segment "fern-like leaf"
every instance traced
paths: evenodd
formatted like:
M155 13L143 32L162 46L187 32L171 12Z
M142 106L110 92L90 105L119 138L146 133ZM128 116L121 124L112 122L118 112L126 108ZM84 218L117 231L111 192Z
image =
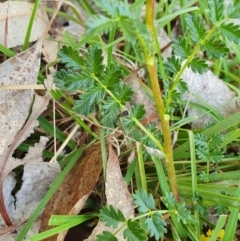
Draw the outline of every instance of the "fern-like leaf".
M93 15L85 22L86 30L86 34L91 35L92 37L103 34L107 34L113 28L116 21L116 20L108 18L102 15Z
M118 89L115 89L112 91L113 93L117 98L122 105L125 105L127 101L128 102L131 101L132 97L132 96L134 93L132 89L126 84L121 82L118 87Z
M190 34L190 37L193 42L199 43L204 36L205 36L206 32L206 30L203 23L201 18L200 17L200 16L195 13L195 14L192 15L188 14L186 18L186 22L188 26Z
M136 41L137 30L134 25L134 22L135 20L129 18L124 16L122 16L119 21L118 25L120 29L123 33L126 36L127 40L131 41L133 43L137 42ZM132 26L130 29L129 26Z
M99 216L101 220L101 221L105 222L105 225L108 226L112 226L113 228L117 228L120 221L121 222L125 222L126 219L125 218L123 214L120 210L116 210L112 205L108 206L104 206L100 211Z
M128 240L126 241L145 241L147 240L147 236L145 230L141 228L140 227L138 222L134 221L128 220L127 225L127 229L124 230L124 238Z
M81 98L85 100L84 101L90 105L96 105L100 103L101 99L103 99L105 94L106 93L104 89L99 86L93 86L86 91L86 92L81 95Z
M226 57L229 51L225 43L224 44L221 40L217 40L211 39L207 41L206 41L203 46L202 49L205 49L209 58L214 58L219 59L223 57Z
M184 203L182 203L178 205L177 211L176 215L177 213L177 219L179 223L180 221L185 224L192 224L196 225L197 223L197 221L191 216L191 212L186 208L186 204Z
M230 4L228 8L227 14L229 18L238 19L240 19L240 2L238 1L237 1L230 3Z
M132 18L133 16L133 15L129 8L129 5L124 3L120 1L104 0L105 1L99 0L95 0L94 3L101 8L102 11L106 12L109 16L113 17L126 16L129 18Z
M198 134L195 134L195 143L198 147L199 146L207 148L208 144L208 138L207 136L200 133L196 133Z
M155 205L153 197L151 194L147 194L147 192L143 189L140 191L136 190L135 194L132 194L132 197L133 195L135 205L139 206L138 207L138 211L141 213L145 213L149 211L150 210L154 209Z
M96 46L90 46L87 53L85 61L85 64L86 68L90 75L93 75L99 78L102 74L104 69L103 60L102 51L99 47L95 45Z
M91 113L95 111L95 106L100 103L101 99L103 98L105 94L105 90L99 86L97 86L95 85L90 88L84 93L80 96L81 100L77 100L74 105L73 110L82 115L88 116Z
M171 73L175 74L176 73L180 71L181 67L181 63L180 59L179 59L174 56L171 57L170 56L164 64L165 68L165 69Z
M123 118L122 121L122 125L123 129L128 131L131 132L132 132L136 124L135 123L136 118L138 121L142 120L145 114L145 110L143 105L135 105L137 106L132 106L131 110L129 111L129 115Z
M73 111L74 111L79 114L84 116L88 116L89 114L94 112L95 110L95 106L93 105L89 105L88 101L85 99L79 99L81 100L76 100L73 107Z
M154 213L153 215L145 220L146 226L148 231L150 231L150 237L155 237L155 240L158 240L164 236L164 232L165 234L167 231L165 227L166 226L166 222L163 219L161 214L159 213Z
M220 29L224 37L228 38L229 40L236 43L237 44L239 44L240 42L240 29L238 25L234 25L233 23L228 23L230 24L222 24L220 27Z
M223 143L225 139L223 135L221 134L216 134L210 137L208 142L210 150L211 149L218 148L216 149L220 148Z
M208 1L209 7L209 11L210 17L211 19L214 24L221 20L223 18L224 6L224 0L210 0Z
M80 89L84 89L92 86L94 82L94 79L90 76L85 73L82 73L74 72L71 70L66 70L62 69L59 71L57 71L54 77L55 82L57 87L58 87L69 92L74 92Z
M129 115L133 118L134 118L140 121L142 120L146 112L144 108L144 105L134 105L136 106L132 106L132 108L129 113Z
M181 36L176 40L177 39L173 39L173 47L175 54L183 60L187 59L191 52L191 49L189 44L186 39Z
M192 69L193 72L202 74L208 70L208 66L204 60L199 58L200 57L197 57L193 58L191 62L187 65Z
M64 64L66 68L70 68L74 70L78 70L84 63L83 57L78 54L80 53L76 50L75 50L70 46L64 46L58 51L58 55L61 59L60 62Z
M116 64L111 63L111 65L107 67L102 76L102 82L105 86L105 87L110 89L110 90L115 88L114 85L118 85L120 83L122 75L122 70L120 70L119 66Z
M96 237L95 241L118 241L118 239L111 233L107 231L103 231L103 232L102 234L98 234Z
M114 127L115 125L120 112L120 108L119 104L112 99L113 98L108 97L106 101L102 106L101 117L101 124L110 127Z

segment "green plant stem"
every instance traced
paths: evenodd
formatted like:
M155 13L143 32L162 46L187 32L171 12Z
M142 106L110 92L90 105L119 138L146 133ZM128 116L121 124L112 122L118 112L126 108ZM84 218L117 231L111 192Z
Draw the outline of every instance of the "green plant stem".
M207 40L211 37L211 35L215 33L218 26L219 26L225 21L227 21L227 18L218 23L218 24L213 26L211 30L209 30L209 31L201 41L201 43L197 44L194 49L193 49L191 54L186 60L180 70L176 75L174 79L173 84L170 90L169 89L168 97L166 100L166 107L167 109L170 103L171 103L171 99L172 93L176 88L177 85L180 80L181 77L185 70L188 66L188 65L192 60L197 53L199 52L201 45L204 45Z
M179 200L179 196L177 187L175 171L173 160L172 144L170 128L169 123L169 115L165 114L165 108L158 80L156 64L154 58L154 54L147 51L146 44L144 43L143 47L145 51L146 63L148 70L150 78L154 99L155 99L156 107L161 123L164 140L164 144L165 160L167 168L170 185L172 191L176 200ZM154 11L154 0L146 0L146 24L150 32L150 33L154 33L154 25L153 21Z
M154 135L145 128L139 120L133 117L132 118L132 119L139 128L152 139L157 146L162 152L163 156L164 154L164 149L162 145L159 140L156 139ZM121 109L121 110L126 111L128 110L125 105L121 104L120 100L118 100L116 96L104 85L102 83L94 74L92 74L92 78L94 78L98 83L108 94L108 95L112 97L116 103L118 103Z

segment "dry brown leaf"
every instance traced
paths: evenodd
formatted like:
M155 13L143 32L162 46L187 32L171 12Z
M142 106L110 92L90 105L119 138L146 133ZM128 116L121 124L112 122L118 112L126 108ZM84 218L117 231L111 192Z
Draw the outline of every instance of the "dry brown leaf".
M14 232L7 233L1 236L1 240L15 240L19 233L23 227L18 225L25 222L30 216L36 208L44 195L53 181L56 177L61 171L60 165L56 162L50 164L45 162L42 158L42 152L45 148L48 138L44 137L41 137L40 142L29 148L28 152L21 162L25 164L23 169L22 184L20 190L13 197L12 192L15 187L16 181L14 174L12 172L5 178L3 190L4 190L4 197L5 205L7 209L9 215L14 225L18 226ZM31 229L28 233L26 237L31 236L38 233L40 225L39 221ZM0 216L0 224L2 227L4 223ZM15 159L16 162L18 163L21 161Z
M106 171L106 178L105 189L107 201L107 205L113 205L116 209L120 209L123 213L126 219L132 218L134 215L134 208L131 195L128 190L127 185L122 175L120 167L118 158L115 153L111 145L109 145L109 153L107 166ZM96 235L101 234L104 230L111 232L114 230L110 227L106 227L103 223L99 221L92 233L85 241L95 241ZM120 231L116 236L118 239L118 241L124 241L123 235L123 231Z
M3 187L4 179L7 175L10 172L16 167L27 163L27 160L21 160L13 158L12 155L15 149L33 132L33 128L37 126L38 124L37 118L47 107L48 101L49 103L50 97L48 96L43 97L36 95L35 96L35 100L33 105L32 112L28 120L24 126L21 130L15 137L10 147L6 148L0 156L0 171L1 169L0 176L0 211L3 218L7 225L11 227L12 223L6 210L4 203Z
M28 117L32 103L34 94L33 90L0 90L0 128L0 171L0 211L3 219L8 226L12 226L12 222L8 214L4 203L3 188L4 179L13 168L26 163L26 161L16 160L13 159L12 155L17 146L29 136L33 132L33 128L39 123L36 120L39 115L45 110L50 98L49 96L41 97L35 94L35 100L32 109L32 114ZM35 45L27 50L9 59L0 65L0 85L30 85L36 83L40 64L41 51L43 40L56 14L62 3L62 0L58 2L57 8L48 26L45 30L43 35Z
M46 207L42 216L42 220L40 232L44 231L49 229L48 222L52 214L57 214L65 215L68 214L78 214L83 207L89 195L93 189L98 179L101 172L102 166L101 153L101 149L99 144L98 144L84 151L84 154L71 170L51 199ZM59 234L59 238L57 235L45 239L45 241L59 241L64 239L65 233L63 234Z
M43 43L43 46L42 53L44 57L44 60L48 63L50 63L54 61L55 59L56 61L57 56L58 48L59 50L58 42L46 39L45 39Z
M5 45L4 40L5 36L8 42L6 47L10 48L23 44L28 26L29 22L33 9L34 4L27 2L7 1L0 4L0 43ZM49 22L48 17L46 13L43 8L39 8L35 17L32 30L31 32L30 41L31 42L38 40L45 30ZM6 25L6 18L7 20L7 29L5 29ZM7 34L7 36L4 35Z
M15 136L19 132L26 121L30 111L33 99L34 94L34 90L0 90L0 131L1 135L0 142L0 154L11 144ZM42 41L38 41L35 45L26 51L19 54L9 59L0 65L0 85L29 85L37 83L37 78L39 69L41 52L42 45Z
M1 169L0 178L0 211L7 225L12 225L11 221L6 211L3 200L3 181L7 174L15 167L20 164L13 161L11 161L12 155L16 147L30 135L34 128L38 123L36 119L46 107L50 98L49 95L43 98L36 95L35 100L35 104L32 108L33 111L28 121L29 125L26 124L22 130L22 128L28 117L31 107L34 95L34 90L0 90L0 131L1 135L0 144L0 171ZM26 51L19 54L9 59L0 65L0 85L23 85L34 84L36 83L39 69L42 43L42 38L35 45ZM8 147L11 143L13 144L9 147Z

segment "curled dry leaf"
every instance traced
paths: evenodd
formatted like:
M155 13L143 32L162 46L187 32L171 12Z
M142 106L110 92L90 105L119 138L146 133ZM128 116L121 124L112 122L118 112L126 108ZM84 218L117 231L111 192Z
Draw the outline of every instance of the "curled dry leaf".
M9 216L4 203L4 195L6 195L6 192L3 193L3 186L5 177L15 168L18 166L23 165L32 160L30 159L24 159L22 160L13 158L12 155L14 151L33 131L34 127L38 125L37 117L47 108L48 101L49 103L50 97L48 96L43 97L36 95L35 96L35 100L32 108L32 112L28 120L24 126L19 133L15 136L14 140L10 146L3 151L0 156L0 171L1 169L0 176L0 208L1 214L4 220L8 226L13 224Z
M42 216L42 220L40 232L44 231L49 229L48 222L52 214L58 214L64 215L71 214L78 214L83 207L89 195L95 186L102 169L101 150L99 142L98 144L94 145L84 151L83 155L74 166L62 183L49 202L46 207ZM45 241L57 241L64 240L66 233L62 233L45 239Z
M0 127L0 141L0 211L4 222L9 226L13 224L6 209L4 202L3 188L5 184L4 179L16 167L28 163L29 161L27 157L32 157L31 148L30 151L23 160L15 159L12 156L15 149L32 133L34 128L38 125L37 118L46 108L51 97L47 95L43 97L34 94L34 90L1 90L1 85L30 85L36 83L39 69L42 45L44 37L46 34L61 5L63 0L59 0L57 4L57 8L47 28L44 27L44 32L39 40L34 46L23 52L9 59L0 65ZM30 181L26 181L28 179L25 175L25 180L23 184L23 193L19 192L20 197L27 193L24 185ZM22 202L22 207L17 211L24 214L24 202ZM9 0L7 12L11 13L11 3ZM22 6L16 10L22 9L23 3L18 3ZM39 199L36 202L40 201L43 195L41 194ZM18 32L22 32L19 28L15 31ZM31 186L27 185L28 189L31 190ZM11 28L9 21L9 23L3 26L10 26ZM29 200L25 196L25 201ZM11 199L11 198L7 193L6 195ZM8 202L7 197L5 202ZM7 184L8 187L12 185ZM29 114L31 108L31 114ZM54 176L52 173L50 176ZM12 180L10 183L14 183ZM35 182L31 182L32 185ZM34 98L34 103L32 104Z
M11 144L13 140L16 135L20 130L26 121L30 111L34 95L34 90L0 90L0 131L1 135L0 142L0 154ZM9 59L0 65L0 85L29 85L37 83L37 78L39 69L41 52L42 45L42 41L38 41L35 45L26 51L19 54Z
M15 149L23 141L33 132L33 128L38 125L37 118L46 107L50 99L50 96L41 97L36 95L33 107L32 104L34 97L34 90L0 90L0 131L1 135L0 142L0 198L0 211L7 225L11 225L11 222L7 214L3 201L3 181L6 176L12 169L21 164L11 161L12 155ZM36 84L40 63L41 50L43 38L41 38L35 45L26 51L19 54L9 59L0 65L0 85L23 85ZM32 113L24 127L23 126L27 119L31 108L32 108Z
M116 209L120 209L124 215L126 219L132 218L134 215L134 208L131 195L128 190L127 185L122 175L120 167L118 158L113 149L111 145L109 145L109 153L106 171L106 180L105 187L106 193L107 205L112 205ZM97 235L102 233L103 231L107 231L111 232L114 230L110 227L106 227L105 224L99 221L92 233L85 241L94 241ZM123 235L123 231L120 231L116 236L119 241L124 241Z
M5 36L7 40L6 47L11 48L23 44L31 15L33 10L33 4L25 1L17 2L19 1L7 1L0 4L0 43L5 45L4 38L5 40ZM49 22L48 17L46 13L43 8L39 8L35 17L32 30L31 32L30 41L31 42L38 40L45 30ZM7 24L5 23L7 19Z
M239 111L240 107L239 106L239 100L234 99L235 93L229 89L229 87L220 79L216 76L210 71L208 71L202 75L195 73L189 68L183 72L182 78L187 84L190 92L185 93L183 97L186 100L190 99L190 102L196 103L206 107L210 106L210 108L216 109L224 117L228 117ZM208 113L204 115L202 111L192 107L188 107L188 116L197 116L198 118L191 123L194 128L204 128L205 125L209 123L214 122L214 120Z
M4 193L4 199L7 211L14 225L18 225L22 223L28 219L39 203L49 187L61 170L60 166L57 162L49 164L43 161L42 156L42 152L44 149L48 140L48 139L44 137L34 147L30 147L28 152L25 157L21 160L15 159L11 156L11 162L25 164L23 169L22 184L20 189L15 196L12 195L12 191L15 187L16 181L15 177L13 173L9 173L5 179L3 187ZM15 240L23 226L19 226L14 232L7 233L1 236L1 240L7 240L5 241ZM40 225L39 222L31 228L30 235L38 233L39 227ZM0 216L0 225L4 227L4 222Z
M43 43L43 46L42 53L44 57L44 60L48 63L50 63L54 61L55 59L56 61L57 56L58 48L59 50L58 42L47 39L45 39Z

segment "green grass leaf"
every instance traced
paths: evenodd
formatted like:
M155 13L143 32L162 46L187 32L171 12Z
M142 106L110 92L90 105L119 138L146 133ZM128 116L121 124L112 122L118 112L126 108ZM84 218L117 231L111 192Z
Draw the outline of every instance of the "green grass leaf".
M95 240L96 241L118 241L118 239L111 233L107 231L103 231L103 233L98 235L97 236Z
M154 209L155 205L153 197L151 194L147 194L146 190L143 189L139 191L137 189L134 195L133 193L132 195L134 199L134 204L138 206L138 211L141 213L145 213L153 209Z
M240 42L240 29L238 25L234 25L233 23L228 23L230 24L222 24L220 27L220 29L224 37L228 38L229 40L236 43L237 44L239 44Z
M206 34L206 30L202 21L202 18L198 15L195 13L192 15L188 14L186 18L186 22L188 26L191 40L194 42L200 42L201 39L204 38L205 34Z
M78 70L84 63L82 56L80 56L78 51L73 49L71 46L65 46L65 45L58 51L58 55L61 59L60 62L64 64L66 68L70 68L74 70Z
M180 36L177 40L175 39L173 39L173 47L175 54L181 58L183 60L187 59L190 54L191 54L191 48L189 44L186 39Z
M192 69L193 72L202 74L208 70L208 66L205 61L205 60L198 58L200 57L196 57L194 58L193 58L191 62L187 65Z
M211 58L219 59L223 57L227 57L229 50L226 45L225 43L220 40L215 39L210 39L205 42L203 47L201 47L205 50L206 50L208 57Z
M209 7L209 11L210 17L212 21L214 24L221 20L223 18L224 6L224 1L222 0L210 0L208 1Z
M161 214L159 213L154 213L151 217L146 219L145 221L146 225L148 231L150 231L150 237L155 237L155 240L158 240L164 236L164 232L165 234L167 231L165 227L166 226L166 222L163 219Z
M235 2L230 3L228 9L227 14L229 18L238 19L240 18L240 3L239 1L235 1Z
M127 229L124 230L124 238L128 240L129 241L147 241L147 237L146 232L144 229L140 228L139 223L135 221L128 220L127 225Z
M108 206L105 206L100 210L99 217L100 218L102 222L104 222L106 226L112 226L113 228L117 228L120 221L121 222L125 222L126 220L123 214L120 210L116 210L112 205Z

